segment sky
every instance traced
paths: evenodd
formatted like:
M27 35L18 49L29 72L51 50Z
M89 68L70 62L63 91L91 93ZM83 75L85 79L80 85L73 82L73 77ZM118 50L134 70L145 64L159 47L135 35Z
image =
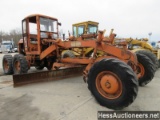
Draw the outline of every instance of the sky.
M67 34L67 30L72 31L72 24L80 22L89 20L99 22L99 29L102 30L106 29L106 34L107 36L112 28L113 28L118 37L129 38L127 37L138 38L148 38L152 41L160 41L160 0L0 0L0 30L7 32L13 29L21 29L21 20L25 17L31 14L42 14L57 18L62 24L61 28L63 32ZM152 33L151 37L148 33Z

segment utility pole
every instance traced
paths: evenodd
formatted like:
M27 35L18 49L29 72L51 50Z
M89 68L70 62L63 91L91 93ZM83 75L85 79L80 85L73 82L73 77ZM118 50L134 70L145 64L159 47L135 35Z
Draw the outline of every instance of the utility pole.
M149 35L149 40L151 43L151 38L152 32L151 32L147 34Z

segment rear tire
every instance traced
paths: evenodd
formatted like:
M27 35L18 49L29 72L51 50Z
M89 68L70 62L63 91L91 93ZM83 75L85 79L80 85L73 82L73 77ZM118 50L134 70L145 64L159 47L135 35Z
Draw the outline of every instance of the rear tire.
M131 67L127 65L127 64L116 59L104 59L100 61L95 63L91 68L88 75L88 87L95 98L101 105L111 109L117 109L115 110L122 109L128 106L129 105L134 101L137 95L138 89L138 81L135 74L131 68Z
M43 61L38 60L34 62L36 63L35 68L38 70L43 70L45 66L44 63L44 61Z
M21 54L16 54L15 56L14 54L13 63L13 68L14 74L21 74L29 72L28 71L28 63L25 57Z
M12 60L12 55L4 55L3 58L2 63L4 74L8 75L13 74Z
M136 56L137 54L138 64L138 74L139 72L142 76L139 78L138 82L139 80L139 85L141 86L145 86L147 84L153 79L155 72L154 66L151 60L146 56L142 54L137 53Z
M34 67L38 70L43 70L44 68L44 66L36 66Z
M45 60L45 65L48 70L52 70L53 63L56 62L56 58L57 57L53 56L48 58Z
M157 70L159 66L159 62L155 54L150 51L146 50L142 50L135 52L138 53L146 55L151 61L152 61L154 65L155 71Z

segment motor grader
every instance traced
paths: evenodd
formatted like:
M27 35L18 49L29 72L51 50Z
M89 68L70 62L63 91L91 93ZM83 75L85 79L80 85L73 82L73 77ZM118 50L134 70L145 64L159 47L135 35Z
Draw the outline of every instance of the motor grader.
M72 24L72 30L74 38L77 38L81 36L83 40L92 39L96 39L97 35L96 32L97 34L98 28L98 24L99 24L98 22L90 21L83 21L85 22L81 22ZM63 58L66 57L71 57L80 56L82 52L82 49L76 48L72 48L74 49L67 51L69 50L66 50L62 52L62 56ZM93 48L83 48L83 53L88 56L90 56L93 52ZM69 35L70 37L70 32Z
M159 66L160 60L160 50L154 49L153 48L148 42L148 40L147 38L137 39L127 38L113 39L114 37L111 38L112 32L113 34L113 29L112 29L109 36L111 41L110 43L116 45L117 40L125 40L127 43L128 49L134 51L132 52L143 54L147 56L153 62L155 70L157 70L160 65ZM98 27L99 23L94 21L84 21L86 22L81 22L73 24L72 27L73 35L76 37L80 36L85 34L86 36L88 35L88 38L91 39L95 39L95 36L91 36L88 34L92 33L92 34L97 32L95 31L98 31ZM82 51L79 49L75 48L74 49L67 51L63 51L62 56L63 57L69 57L80 56ZM89 56L92 55L93 51L93 48L85 48L83 51L87 55ZM99 56L103 54L103 52L99 51L98 51L97 55Z
M83 21L85 22L81 22L72 24L72 26L73 36L78 37L82 35L83 34L92 34L97 33L98 29L98 25L99 23L98 22L90 21Z
M95 40L90 39L84 40L85 34L77 38L70 36L69 41L64 41L58 38L58 26L61 25L58 21L58 19L44 15L35 14L28 16L22 20L22 33L23 39L19 43L19 54L14 55L13 57L10 55L5 55L2 60L3 68L5 74L9 74L14 73L13 78L15 86L29 82L35 82L39 80L45 80L54 79L54 77L61 78L65 78L68 74L72 75L76 74L78 70L83 68L83 76L88 85L88 88L97 101L103 106L107 107L111 109L121 109L131 104L135 99L137 95L138 91L138 81L140 85L145 85L153 78L154 74L153 65L147 57L141 54L135 54L127 49L126 44L118 44L123 47L121 49L109 43L112 40L104 38L104 31L99 31ZM72 58L71 57L61 58L62 51L71 49L73 48L77 48L81 49L86 48L93 48L93 55L88 57L84 55ZM34 73L27 73L30 67L34 66L40 69L43 67L47 67L49 71L45 71ZM96 57L97 51L103 51L105 54L102 56ZM147 64L150 69L147 69L144 63Z
M81 36L83 40L86 40L91 39L96 40L97 36L98 27L99 23L94 21L83 21L85 22L80 22L72 24L72 31L74 38L77 38ZM67 57L83 56L82 55L82 53L86 55L84 56L88 56L88 57L92 55L93 51L93 48L85 48L81 49L77 48L73 48L72 50L66 50L62 52L62 58ZM113 30L112 28L109 36L108 41L108 42L112 43L114 40L115 34L113 34ZM97 55L96 53L97 56L102 56L104 53L101 51L97 51ZM70 32L69 35L70 37ZM107 40L107 37L106 38Z
M109 36L107 36L103 38L107 43L123 49L126 44L128 49L137 54L143 54L144 55L150 59L148 62L152 62L154 67L153 67L155 72L156 70L158 65L156 56L151 52L150 51L152 51L153 51L152 46L148 43L145 41L147 40L146 38L140 41L141 40L139 40L128 38L123 39L115 38L116 34L113 33L113 30L115 29L111 29ZM83 40L87 40L89 39L96 40L96 36L97 37L95 33L98 31L98 27L99 23L94 21L84 21L86 22L81 22L73 24L72 23L72 28L74 39L80 37L82 37ZM94 48L85 48L81 49L77 48L71 48L71 49L63 51L61 57L63 58L70 57L72 58L81 56L85 56L89 57L93 55L93 52ZM141 76L139 79L139 84L142 86L143 86L148 83L149 83L150 79L150 73L152 74L152 72L149 70L151 64L146 64L148 63L144 61L138 56L138 60L141 61L141 66L139 63L139 71L141 72ZM105 52L101 51L102 50L97 50L95 57L100 57L105 55ZM144 83L146 84L140 82L140 81L144 79L145 79L146 82L148 78L148 82ZM136 49L134 49L134 46L138 46L137 45L142 48ZM150 71L151 72L148 72L146 71ZM151 50L149 51L147 50ZM73 40L73 37L72 38ZM143 66L145 67L142 67Z
M127 38L122 38L121 41L122 39L126 41L128 45L128 49L131 50L136 53L140 53L145 55L149 58L150 58L154 65L155 69L158 69L159 67L160 55L160 51L156 49L155 50L149 42L148 44L148 39L146 38L139 39Z

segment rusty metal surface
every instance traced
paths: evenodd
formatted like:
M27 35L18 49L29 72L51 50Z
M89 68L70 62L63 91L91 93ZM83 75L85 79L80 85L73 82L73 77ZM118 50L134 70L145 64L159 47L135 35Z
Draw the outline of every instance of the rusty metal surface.
M14 87L23 86L21 85L29 84L33 83L46 81L50 81L66 78L74 76L82 75L82 73L84 69L84 67L76 67L72 68L61 69L57 70L47 71L32 73L25 74L13 75L13 79Z

